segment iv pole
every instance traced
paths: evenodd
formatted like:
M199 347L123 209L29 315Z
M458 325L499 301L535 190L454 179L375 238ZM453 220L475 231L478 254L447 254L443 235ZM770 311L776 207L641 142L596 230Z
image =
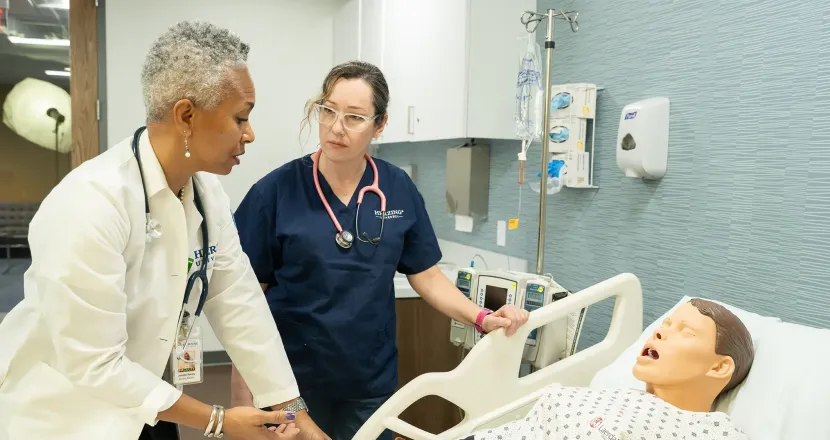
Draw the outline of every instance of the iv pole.
M568 22L573 32L578 31L578 12L572 11L565 12L548 9L546 15L528 11L522 15L521 22L525 25L527 32L533 33L540 22L547 19L547 29L544 47L546 56L544 99L545 106L544 113L544 129L542 142L540 196L537 248L537 257L536 274L544 275L544 257L546 222L546 202L547 170L549 151L549 139L550 124L549 115L550 109L551 67L552 53L555 46L553 39L554 19L561 19Z

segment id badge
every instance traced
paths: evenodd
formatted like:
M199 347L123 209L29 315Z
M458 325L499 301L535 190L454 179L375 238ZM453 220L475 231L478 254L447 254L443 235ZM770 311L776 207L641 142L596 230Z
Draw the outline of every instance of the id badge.
M180 387L186 385L197 384L203 382L203 341L200 327L195 324L190 332L189 338L186 338L187 334L186 329L182 329L171 357L172 373L172 379L173 385Z

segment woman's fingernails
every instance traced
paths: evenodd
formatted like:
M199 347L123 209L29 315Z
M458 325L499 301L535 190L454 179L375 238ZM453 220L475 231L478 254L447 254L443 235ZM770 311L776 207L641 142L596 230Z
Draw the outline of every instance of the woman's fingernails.
M295 413L291 412L288 412L286 415L286 419L290 421L296 420L295 419Z

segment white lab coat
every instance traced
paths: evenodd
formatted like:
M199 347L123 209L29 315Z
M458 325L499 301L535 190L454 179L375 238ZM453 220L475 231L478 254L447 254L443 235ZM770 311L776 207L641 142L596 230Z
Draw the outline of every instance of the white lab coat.
M175 402L182 392L160 379L170 357L187 279L187 259L202 248L199 227L202 219L194 206L192 185L186 186L184 204L171 192L145 131L139 144L151 215L161 223L162 236L149 243L145 243L145 208L139 170L128 139L72 171L45 199L30 226L29 240L34 262L25 275L25 299L0 323L0 440L136 440L144 424L156 424L157 413ZM208 221L210 246L216 249L208 264L209 298L204 309L209 323L249 386L257 407L271 406L300 396L297 385L264 295L240 245L226 193L215 176L199 172L195 179ZM193 289L187 309L194 310L201 290Z

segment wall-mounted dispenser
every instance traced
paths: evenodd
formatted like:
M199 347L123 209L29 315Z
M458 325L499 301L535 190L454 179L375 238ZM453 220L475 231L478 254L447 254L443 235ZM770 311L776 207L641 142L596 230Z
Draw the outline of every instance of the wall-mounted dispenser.
M667 97L658 97L635 102L624 107L621 113L616 148L617 165L628 177L648 179L660 179L666 174L667 165L670 112L670 103Z
M490 159L490 149L488 144L472 141L462 146L447 149L446 197L447 209L448 214L463 218L468 222L486 220L489 209Z

